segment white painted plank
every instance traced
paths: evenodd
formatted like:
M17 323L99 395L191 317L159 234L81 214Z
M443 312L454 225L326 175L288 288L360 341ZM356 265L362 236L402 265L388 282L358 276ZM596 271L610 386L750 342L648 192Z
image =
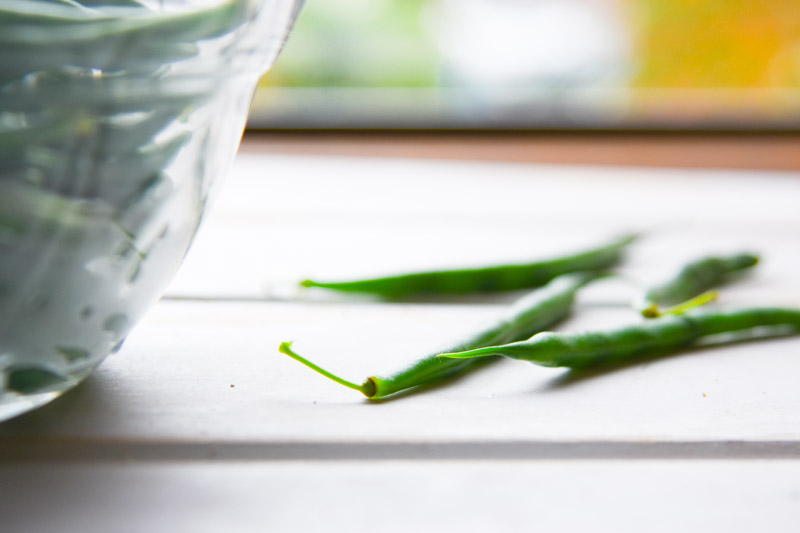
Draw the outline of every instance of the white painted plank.
M520 440L534 442L692 441L723 440L800 441L800 391L795 385L800 362L796 338L703 351L629 368L575 383L564 379L565 372L506 361L449 387L378 405L367 405L356 393L334 385L275 352L280 340L297 339L297 349L351 380L388 372L465 335L500 311L500 303L433 305L358 303L317 293L287 291L288 281L308 275L346 276L416 267L471 264L546 255L601 239L618 230L645 225L654 229L632 253L627 273L643 280L656 280L692 255L752 246L766 257L753 275L724 291L723 303L746 305L800 305L798 175L773 173L651 170L264 156L241 156L236 171L171 292L174 297L242 297L289 296L308 303L162 302L147 318L120 354L111 357L84 386L47 408L0 427L10 444L22 434L54 439L163 442L189 439L195 442L447 442ZM571 327L575 329L602 327L636 319L625 306L633 292L619 284L589 291Z
M398 271L528 260L599 242L621 231L644 230L647 236L632 259L634 272L654 276L699 253L755 248L766 256L765 267L793 275L800 253L800 174L770 172L648 169L317 157L242 154L169 293L182 296L298 297L292 283L307 277L343 278L384 274Z
M437 462L312 462L279 463L26 464L0 467L0 484L7 488L0 499L3 533L82 531L86 533L161 531L202 533L223 531L250 532L277 531L329 532L378 530L384 532L432 531L483 532L537 531L638 533L711 532L795 532L800 521L800 461L709 461Z
M4 444L13 448L27 435L56 447L59 439L97 443L130 442L324 442L328 443L509 441L566 442L762 440L800 442L800 393L796 377L800 369L800 339L788 338L705 350L615 371L572 383L564 370L542 368L523 362L504 361L451 386L376 405L363 400L359 394L328 381L275 351L280 340L296 339L296 348L326 367L354 380L395 369L475 328L496 313L500 306L430 305L243 303L196 303L162 302L151 312L120 353L109 358L84 385L53 404L0 426ZM587 294L580 304L582 310L565 330L637 320L630 310L590 305L599 294Z

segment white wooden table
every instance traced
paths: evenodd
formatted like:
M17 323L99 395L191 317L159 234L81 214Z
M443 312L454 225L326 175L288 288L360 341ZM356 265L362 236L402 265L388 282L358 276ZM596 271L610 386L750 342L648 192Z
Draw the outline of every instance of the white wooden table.
M475 329L501 311L513 296L440 302L392 303L299 290L293 284L304 277L352 277L413 269L525 260L579 248L631 229L645 233L624 267L631 279L654 282L697 254L755 249L765 258L754 274L725 289L720 305L800 305L800 175L787 173L600 168L241 154L177 280L117 355L111 356L84 384L48 406L0 426L0 531L11 532L424 531L742 531L800 531L800 339L786 338L697 351L578 379L567 372L506 360L449 385L381 403L369 403L353 392L322 379L275 350L284 339L319 363L353 380L393 370ZM566 329L604 327L638 320L627 304L635 291L619 281L587 289Z

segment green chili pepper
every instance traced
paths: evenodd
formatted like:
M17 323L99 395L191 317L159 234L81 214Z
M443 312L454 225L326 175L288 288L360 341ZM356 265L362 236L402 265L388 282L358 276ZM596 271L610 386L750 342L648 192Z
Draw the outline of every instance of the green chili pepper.
M724 312L669 315L639 324L609 331L582 333L564 333L542 332L524 341L451 353L439 354L440 358L461 360L500 355L550 367L582 368L591 366L623 363L636 356L664 355L711 340L721 343L748 338L756 338L800 332L800 309L766 308L752 308ZM723 335L739 332L739 335Z
M584 272L561 276L552 281L546 286L520 299L505 316L482 332L465 341L458 343L452 351L461 350L501 343L524 338L537 331L550 327L567 316L571 310L576 292L585 285L601 276L601 274ZM477 360L449 360L432 356L424 357L409 367L387 377L370 376L360 385L345 380L321 368L293 351L289 342L283 342L278 350L312 369L340 384L361 392L369 399L380 399L404 390L452 377L478 367Z
M640 306L640 311L646 318L653 318L661 315L661 307L679 306L674 312L706 303L714 298L717 294L706 292L730 279L733 274L756 265L759 260L758 256L748 253L742 253L724 257L707 257L693 261L684 266L674 277L663 283L650 289L645 293L644 301Z
M583 271L601 271L613 266L619 262L627 246L636 239L634 235L627 235L610 243L570 255L529 263L478 268L424 272L361 280L337 282L322 282L311 280L304 280L299 284L305 287L318 287L346 292L369 293L391 298L401 298L415 295L454 294L464 294L478 292L505 291L539 287L560 275Z

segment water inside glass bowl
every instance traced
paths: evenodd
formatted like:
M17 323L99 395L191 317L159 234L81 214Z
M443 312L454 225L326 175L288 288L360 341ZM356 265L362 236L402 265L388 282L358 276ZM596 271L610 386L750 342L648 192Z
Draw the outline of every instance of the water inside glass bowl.
M219 178L225 174L238 145L255 83L278 53L303 0L138 1L134 0L0 0L0 371L0 421L50 401L83 379L110 353L118 348L133 326L160 295L183 259Z

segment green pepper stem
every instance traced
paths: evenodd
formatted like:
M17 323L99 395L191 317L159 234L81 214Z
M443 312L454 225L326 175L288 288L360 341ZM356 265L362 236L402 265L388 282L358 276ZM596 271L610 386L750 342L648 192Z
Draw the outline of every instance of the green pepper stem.
M667 315L681 315L692 309L703 306L716 300L719 296L719 292L715 290L711 290L671 307L663 309L656 304L651 302L647 302L641 307L640 312L645 318L652 319Z
M330 372L325 370L302 356L291 350L292 342L282 342L279 346L279 352L285 354L322 375L344 386L358 391L368 396L370 396L364 386L355 384L340 377Z
M711 290L703 293L695 297L663 311L662 314L667 315L680 315L692 309L705 305L714 301L719 297L719 292L715 290Z

